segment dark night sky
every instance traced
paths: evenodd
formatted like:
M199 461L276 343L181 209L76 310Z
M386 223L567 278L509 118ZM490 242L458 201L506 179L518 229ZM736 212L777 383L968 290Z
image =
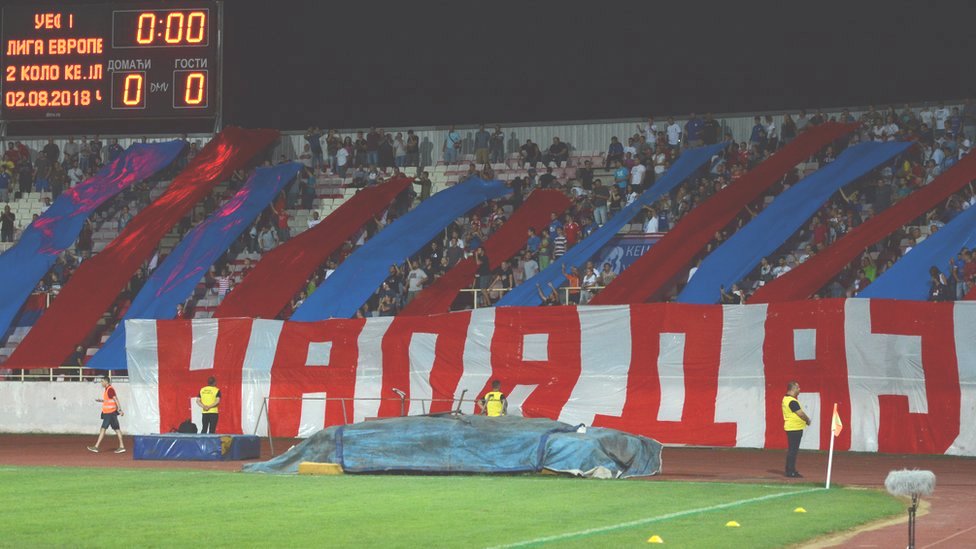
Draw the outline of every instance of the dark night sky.
M312 125L326 127L409 126L636 117L710 111L719 112L807 108L965 97L976 92L976 4L961 2L766 2L612 1L573 2L537 1L375 1L228 0L225 4L225 124L300 129ZM137 5L172 3L136 1Z
M891 2L868 9L853 1L835 6L810 2L810 10L743 8L741 2L702 3L670 2L675 8L662 8L663 2L594 2L583 4L552 2L393 2L274 2L289 9L269 10L267 2L228 2L226 12L226 120L244 125L297 129L313 124L328 127L534 121L623 117L709 111L720 112L894 102L967 96L975 89L976 10L963 4L939 4L939 10L919 3Z

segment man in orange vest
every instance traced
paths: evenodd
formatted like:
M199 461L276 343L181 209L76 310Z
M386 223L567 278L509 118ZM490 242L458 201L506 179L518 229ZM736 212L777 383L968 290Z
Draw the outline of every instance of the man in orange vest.
M96 402L102 403L102 408L101 415L102 423L96 444L93 446L88 446L87 449L92 452L98 453L100 445L107 430L110 426L118 437L119 446L114 452L118 454L126 452L118 419L118 415L124 415L116 392L110 382L108 376L103 376L100 381L103 388L103 394L101 399L96 399Z

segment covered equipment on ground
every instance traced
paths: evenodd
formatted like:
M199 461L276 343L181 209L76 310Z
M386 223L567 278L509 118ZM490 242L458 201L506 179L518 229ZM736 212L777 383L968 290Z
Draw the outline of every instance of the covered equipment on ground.
M629 434L612 429L576 426L548 419L506 416L498 418L445 414L433 416L400 417L334 427L320 431L280 456L266 462L244 465L244 472L296 473L302 461L338 463L346 473L413 472L436 473L516 473L550 471L600 478L620 478L655 475L661 471L661 444L649 438Z

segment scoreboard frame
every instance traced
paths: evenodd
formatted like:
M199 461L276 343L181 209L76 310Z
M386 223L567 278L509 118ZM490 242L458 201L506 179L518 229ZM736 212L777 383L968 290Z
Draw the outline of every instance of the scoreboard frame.
M223 115L223 44L224 6L222 0L201 0L195 2L183 1L157 6L117 2L100 4L71 3L3 6L0 30L0 123L76 121L136 121L170 119L213 119L215 128L221 127ZM125 36L120 31L120 25L127 27Z

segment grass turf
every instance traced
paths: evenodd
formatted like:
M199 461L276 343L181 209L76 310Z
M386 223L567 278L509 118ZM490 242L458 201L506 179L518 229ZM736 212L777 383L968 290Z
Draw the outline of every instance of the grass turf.
M642 544L656 533L671 547L779 547L903 512L903 505L886 494L872 490L838 488L826 491L810 485L769 485L652 481L603 481L531 476L474 476L458 477L376 476L300 477L178 470L50 468L0 468L0 501L8 502L0 516L0 546L227 546L472 547L500 546L560 535L548 543L581 546L622 546ZM725 528L728 520L740 522L741 528ZM793 513L795 507L804 507L808 513Z

